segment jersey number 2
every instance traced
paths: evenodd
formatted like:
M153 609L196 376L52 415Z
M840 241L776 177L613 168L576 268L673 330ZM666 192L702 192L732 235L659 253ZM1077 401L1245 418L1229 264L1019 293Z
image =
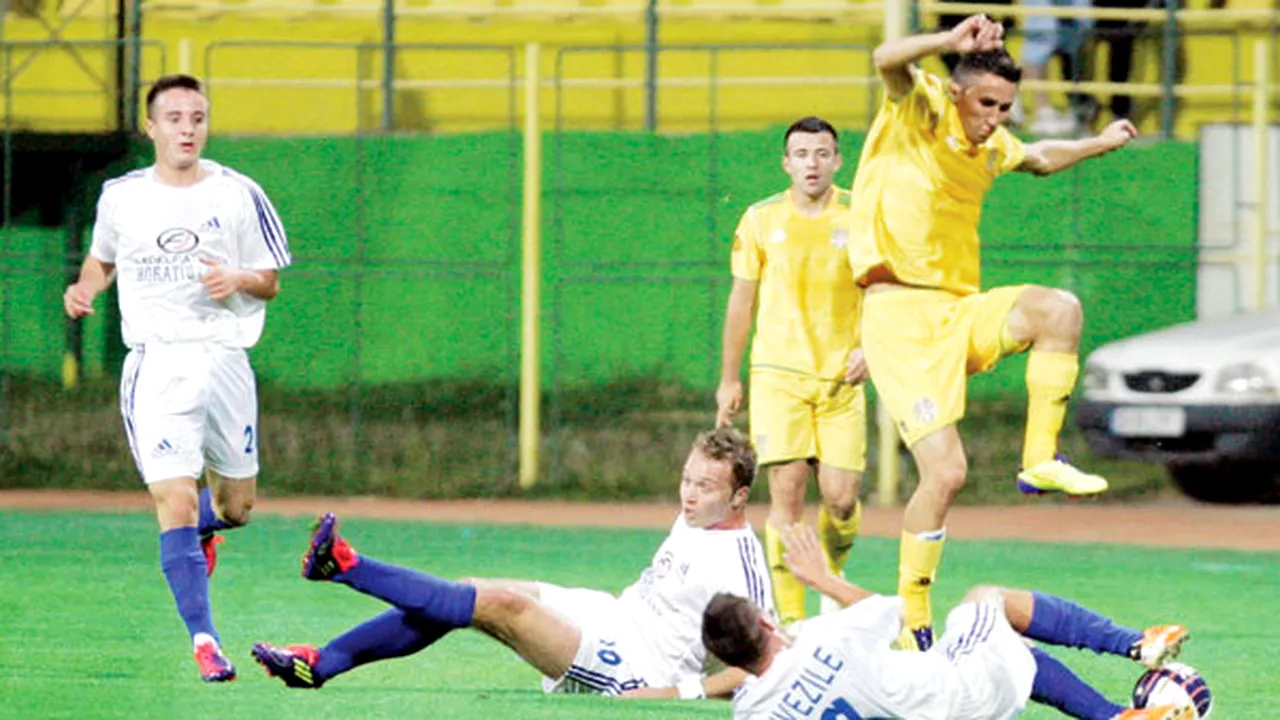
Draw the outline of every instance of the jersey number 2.
M244 429L245 445L244 454L249 455L254 454L254 429L252 425L246 425Z
M856 712L850 703L845 698L838 698L827 706L821 717L821 720L883 720L878 718L865 718Z

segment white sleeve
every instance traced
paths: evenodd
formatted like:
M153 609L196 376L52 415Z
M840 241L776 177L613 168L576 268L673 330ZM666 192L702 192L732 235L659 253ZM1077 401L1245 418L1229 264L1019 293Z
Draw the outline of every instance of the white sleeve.
M276 211L265 193L258 185L247 178L243 178L243 201L237 229L237 241L241 268L253 270L279 269L291 264L292 258L283 226Z
M732 556L723 556L714 560L719 567L710 569L721 577L721 591L728 592L747 598L769 613L771 617L776 617L770 578L762 549L758 541L750 533L742 533L732 540Z
M90 255L105 263L115 263L118 249L118 236L113 221L114 205L104 187L97 204L90 249Z

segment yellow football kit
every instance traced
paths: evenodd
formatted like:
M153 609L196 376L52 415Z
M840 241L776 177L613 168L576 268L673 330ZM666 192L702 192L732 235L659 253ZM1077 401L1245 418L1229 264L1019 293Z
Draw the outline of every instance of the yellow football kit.
M850 192L836 189L821 215L809 218L796 211L788 190L751 206L742 217L735 235L731 260L733 276L758 283L754 338L752 342L749 405L750 430L761 465L815 457L830 467L860 471L865 468L866 436L865 395L862 386L850 386L842 381L846 359L859 342L859 316L863 294L851 275L847 251Z
M964 416L966 374L992 369L1001 356L1020 350L1007 336L1005 320L1023 288L1003 288L980 293L978 225L984 196L995 178L1018 167L1026 156L1023 144L1002 126L979 146L969 142L942 79L913 69L913 87L902 99L885 100L869 131L854 184L849 253L856 280L865 284L887 279L900 284L898 291L873 293L864 304L862 331L868 366L878 393L908 445Z

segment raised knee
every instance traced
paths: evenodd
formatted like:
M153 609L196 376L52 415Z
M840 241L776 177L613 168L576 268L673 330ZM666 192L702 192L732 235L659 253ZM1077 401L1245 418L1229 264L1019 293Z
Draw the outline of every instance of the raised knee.
M507 627L511 619L523 614L530 607L531 599L524 595L506 588L486 584L475 578L467 578L476 588L476 597L474 621L482 627L495 630Z
M998 586L986 585L980 585L972 588L967 592L962 601L971 603L980 602L989 602L1002 601L1004 597L1004 589Z

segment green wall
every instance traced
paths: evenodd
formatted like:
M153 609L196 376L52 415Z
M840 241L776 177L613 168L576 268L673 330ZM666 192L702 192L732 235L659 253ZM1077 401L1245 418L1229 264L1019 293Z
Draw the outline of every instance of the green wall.
M264 380L291 387L336 387L354 380L377 384L440 378L516 379L518 364L520 181L519 138L509 135L264 139L217 138L208 155L254 177L270 194L288 230L297 265L287 271L253 362ZM779 164L781 129L762 132L664 137L641 134L548 134L544 145L543 244L543 367L548 387L588 384L628 375L659 374L704 389L715 383L729 239L744 207L786 186ZM1069 288L1081 296L1087 312L1086 351L1103 341L1192 318L1195 304L1196 156L1191 144L1167 143L1127 149L1052 179L1012 176L996 183L983 218L985 285L1034 281ZM41 270L13 273L19 255L5 254L5 289L14 304L4 364L56 377L62 356L57 231L9 235L9 245L37 248ZM1013 364L974 386L979 395L1022 386L1019 365ZM857 139L845 142L846 166L838 181L849 184L858 150ZM105 333L99 325L88 333L101 346Z

